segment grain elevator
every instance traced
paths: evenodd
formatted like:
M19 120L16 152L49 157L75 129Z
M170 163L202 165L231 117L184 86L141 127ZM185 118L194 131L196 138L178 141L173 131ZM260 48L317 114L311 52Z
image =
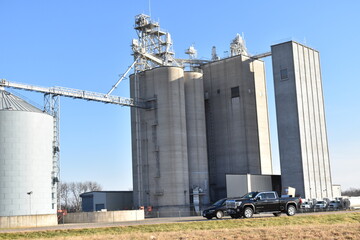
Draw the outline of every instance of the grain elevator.
M271 186L275 189L281 189L281 185L295 187L299 196L309 198L332 197L331 186L330 162L328 156L319 59L318 52L305 46L292 41L271 46L271 52L255 55L248 54L244 40L239 34L230 42L229 56L220 60L213 46L211 60L196 60L196 50L192 47L188 48L189 59L175 59L172 47L172 40L169 33L161 30L159 24L151 20L149 16L141 14L135 17L135 29L139 37L132 42L135 71L131 78L131 97L145 102L144 108L132 108L131 115L132 133L134 207L151 206L162 216L174 216L181 212L188 215L192 210L197 211L211 202L227 196L228 179L240 179L244 176L256 177L257 186ZM281 167L281 177L273 175L271 151L265 66L261 59L272 55ZM272 178L275 182L261 182ZM247 184L239 181L239 187ZM232 181L230 185L235 186L237 182Z
M131 107L132 162L133 170L133 199L135 208L147 206L155 210L159 217L197 214L212 202L249 189L256 190L269 188L278 189L280 185L295 187L298 195L304 198L329 198L333 196L327 138L319 52L302 44L292 41L271 45L271 52L255 55L248 54L243 36L237 35L230 43L229 56L220 59L213 46L211 60L196 59L196 49L192 46L187 49L188 59L175 58L170 33L161 29L159 24L145 14L135 16L135 28L138 38L132 41L133 63L107 94L57 87L49 88L10 82L1 78L0 86L22 89L44 93L45 107L43 111L27 103L20 98L0 88L0 224L11 217L27 215L26 221L32 222L32 214L50 216L43 224L56 224L57 187L59 172L59 96L64 96ZM281 169L281 178L273 175L265 68L262 58L272 56L272 61ZM112 92L133 67L135 72L130 76L130 98L111 96ZM229 184L237 190L232 192L228 189Z
M226 196L226 174L272 174L272 169L264 62L258 59L248 56L243 39L238 34L230 45L231 57L200 62L193 57L197 53L193 47L187 50L190 56L189 60L174 59L170 34L161 30L158 24L145 15L137 15L135 28L138 32L139 40L133 40L133 50L136 63L135 72L131 77L131 97L146 102L146 108L133 108L131 113L132 131L134 202L135 206L152 206L164 215L172 216L179 211L197 210L215 200Z

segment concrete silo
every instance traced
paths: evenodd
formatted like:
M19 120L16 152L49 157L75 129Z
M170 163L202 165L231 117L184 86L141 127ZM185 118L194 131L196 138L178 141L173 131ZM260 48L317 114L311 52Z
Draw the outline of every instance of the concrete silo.
M207 153L206 130L204 96L203 79L203 74L199 72L184 72L185 84L185 92L186 114L187 138L188 159L189 165L189 174L190 194L192 194L191 199L196 211L198 206L208 205L210 201L209 194L209 187L208 160Z
M48 225L57 224L56 213L56 205L53 204L52 198L57 196L52 196L52 172L53 168L52 163L53 151L53 117L34 107L23 100L3 90L0 90L0 204L0 218L7 216L32 215L44 215L53 214L49 222L43 224ZM38 225L43 225L40 221Z
M181 211L186 215L189 210L189 173L187 149L186 121L185 108L184 79L184 72L182 68L176 67L159 67L131 75L131 97L137 99L144 99L151 108L145 109L133 108L131 112L133 161L133 180L134 202L135 206L152 206L160 212L160 216L169 216L177 214Z

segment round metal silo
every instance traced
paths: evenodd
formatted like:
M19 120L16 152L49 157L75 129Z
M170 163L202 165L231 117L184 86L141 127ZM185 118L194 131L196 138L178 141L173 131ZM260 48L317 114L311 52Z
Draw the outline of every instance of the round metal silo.
M192 72L184 72L185 86L186 119L187 135L189 170L189 181L190 191L192 195L192 202L194 205L196 211L199 211L199 207L209 205L209 182L207 149L206 134L205 109L204 100L203 76L201 72Z
M0 195L1 199L0 212L0 216L34 215L35 214L56 214L56 206L52 206L52 177L51 179L52 166L53 117L49 115L29 104L23 100L5 91L0 90Z
M133 154L134 204L141 206L153 206L155 210L159 210L160 216L178 216L180 212L185 215L189 215L189 181L187 147L185 102L184 79L184 72L182 68L174 67L160 67L138 73L131 76L131 97L140 98L147 101L149 109L132 109L132 132Z

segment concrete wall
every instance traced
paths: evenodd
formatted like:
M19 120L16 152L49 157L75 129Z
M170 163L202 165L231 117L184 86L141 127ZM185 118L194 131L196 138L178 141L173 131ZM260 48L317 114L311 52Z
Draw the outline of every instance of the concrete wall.
M250 191L270 191L274 190L272 186L272 182L271 175L248 175L250 178L250 184L251 188Z
M23 111L1 110L0 113L0 210L0 216L10 216L40 214L56 214L56 205L52 205L52 195L52 177L51 173L53 169L52 163L53 149L53 117L44 113ZM28 196L27 192L33 192Z
M144 220L144 210L125 210L123 211L118 211L96 212L89 212L69 213L64 216L64 223L93 223L108 222L112 222L131 221Z
M333 196L334 198L339 197L343 196L342 195L341 190L341 185L334 185L332 186L333 192Z
M226 178L227 198L238 197L245 195L248 191L249 193L250 186L249 188L248 178L247 174L243 175L226 175Z
M57 219L57 215L55 214L51 214L49 215L34 215L18 216L14 216L0 217L0 229L3 228L12 228L31 227L52 226L54 226L58 224Z
M206 64L202 67L204 83L207 138L209 165L209 175L211 200L214 201L218 199L226 197L226 174L255 174L272 173L272 166L270 148L268 119L264 67L263 61L253 60L245 56L241 55Z
M153 105L153 109L143 109L133 108L131 112L132 135L133 179L134 203L135 207L144 206L152 206L157 210L162 212L185 211L189 211L190 202L189 191L189 174L186 127L185 99L184 82L184 72L182 68L174 67L159 67L139 73L136 75L131 75L131 97L136 99L141 98Z
M265 67L264 62L260 61L252 61L251 66L254 76L254 85L255 89L254 96L255 94L257 116L258 132L259 143L260 153L260 160L261 174L271 174L273 173L271 152L270 135L268 108L267 93L265 71Z
M332 197L332 189L329 157L327 139L324 107L320 66L319 52L315 50L295 42L291 41L272 46L272 54L275 94L277 118L279 146L282 177L282 182L283 186L290 186L296 188L296 193L299 194L304 198L317 198Z
M235 197L240 197L244 195L249 192L256 191L270 191L274 190L275 191L277 189L273 189L272 176L273 175L257 175L246 174L242 175L226 175L226 180L227 196L228 198Z

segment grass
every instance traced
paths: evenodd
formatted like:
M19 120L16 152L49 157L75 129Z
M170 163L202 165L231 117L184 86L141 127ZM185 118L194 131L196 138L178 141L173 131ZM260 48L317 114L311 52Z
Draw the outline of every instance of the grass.
M13 233L4 233L0 234L0 239L106 239L207 239L286 239L292 238L321 239L360 239L360 213L345 213L341 214L313 215L304 215L293 217L272 217L260 218L214 221L203 221L180 223L129 226L121 227L96 228L29 232Z

